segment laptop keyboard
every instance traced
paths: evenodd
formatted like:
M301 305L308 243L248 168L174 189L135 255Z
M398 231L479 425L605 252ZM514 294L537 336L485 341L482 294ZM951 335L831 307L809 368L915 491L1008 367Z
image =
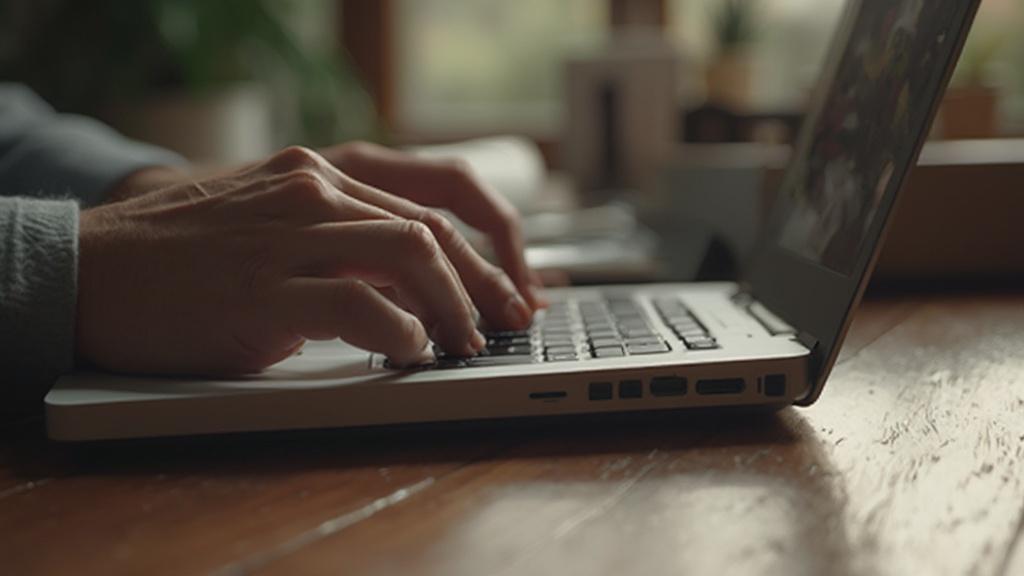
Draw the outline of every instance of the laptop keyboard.
M632 298L611 296L603 298L572 299L553 303L539 315L533 326L523 331L485 331L487 346L475 357L450 356L436 349L437 361L433 367L440 369L530 364L669 353L674 347L692 350L707 350L719 348L717 341L678 298L660 298L653 301L658 318L653 318ZM653 325L660 321L672 329L679 341L668 343Z

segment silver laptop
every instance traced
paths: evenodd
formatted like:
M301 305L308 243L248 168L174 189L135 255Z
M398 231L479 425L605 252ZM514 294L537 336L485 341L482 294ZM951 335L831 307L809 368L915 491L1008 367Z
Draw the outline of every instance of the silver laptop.
M743 283L669 284L552 289L545 294L553 304L538 314L530 330L488 334L488 349L473 359L440 355L436 364L410 370L392 370L383 358L338 342L309 342L300 353L255 376L218 380L79 372L60 380L45 399L49 437L72 441L232 432L357 426L702 407L809 405L818 398L873 265L903 179L916 158L974 15L979 0L852 0L847 7L785 176L762 245Z

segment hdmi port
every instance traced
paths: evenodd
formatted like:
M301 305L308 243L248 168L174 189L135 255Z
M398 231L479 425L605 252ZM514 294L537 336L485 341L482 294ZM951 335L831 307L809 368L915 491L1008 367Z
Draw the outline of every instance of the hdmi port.
M699 395L716 395L739 394L745 389L745 381L741 378L729 378L724 379L698 380L696 388Z

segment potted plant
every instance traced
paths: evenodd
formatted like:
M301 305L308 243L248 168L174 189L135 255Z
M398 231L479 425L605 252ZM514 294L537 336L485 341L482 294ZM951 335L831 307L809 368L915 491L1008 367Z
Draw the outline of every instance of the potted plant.
M0 77L28 84L59 109L97 116L132 136L167 146L199 161L232 161L257 156L288 141L314 145L372 135L375 115L365 93L335 44L307 42L292 20L299 13L326 9L327 3L290 0L116 0L97 4L68 0L53 0L0 8Z
M968 37L941 106L941 135L947 139L984 138L994 137L998 134L999 90L990 80L993 64L1006 37L1005 31L991 26L976 26Z
M715 49L706 73L707 97L710 102L732 108L741 109L749 105L751 68L751 47L756 35L756 21L757 17L756 0L723 0L712 16L712 27L714 31Z

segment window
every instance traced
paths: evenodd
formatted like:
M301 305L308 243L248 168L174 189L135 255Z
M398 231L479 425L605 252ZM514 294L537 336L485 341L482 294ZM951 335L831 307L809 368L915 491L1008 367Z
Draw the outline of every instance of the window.
M395 126L400 131L437 134L453 134L500 130L530 133L551 133L558 130L562 96L560 79L561 63L565 55L599 45L606 37L608 26L608 0L395 0L394 21Z
M699 104L705 95L705 67L711 64L717 43L713 26L715 16L722 8L724 0L373 0L346 0L346 8L361 8L355 12L376 12L384 34L357 17L351 26L374 41L365 74L388 126L403 139L418 141L513 131L556 142L560 127L562 100L561 69L565 57L600 48L608 39L612 29L624 26L621 12L645 3L661 15L658 21L668 39L679 48L684 65L680 90L684 107ZM755 17L755 35L748 51L750 104L755 112L783 112L800 110L814 84L846 0L749 0ZM1002 130L1015 134L1024 124L1024 66L1023 36L1011 34L1024 18L1024 0L984 0L971 37L982 50L969 50L972 62L981 51L987 76L1000 88ZM366 64L367 54L354 54L358 64ZM999 50L985 49L998 42Z
M750 103L753 108L770 109L800 109L807 92L813 86L844 5L844 0L775 0L766 2L752 1L748 3L755 17L753 37L748 49L751 67L751 87ZM694 65L694 69L701 69L712 62L717 44L713 24L724 3L720 0L668 0L668 35ZM698 98L702 95L703 79L697 76L690 80L699 87L686 91Z

